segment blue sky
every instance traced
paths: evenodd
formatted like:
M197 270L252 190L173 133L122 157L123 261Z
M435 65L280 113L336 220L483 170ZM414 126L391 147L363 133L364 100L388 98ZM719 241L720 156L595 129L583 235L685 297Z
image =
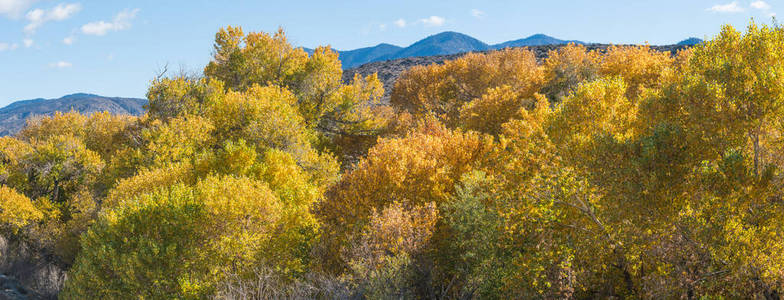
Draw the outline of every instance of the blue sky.
M333 1L230 1L180 0L161 1L51 0L0 0L0 107L17 100L36 98L56 98L70 93L85 92L109 96L144 97L149 81L166 64L171 69L198 71L209 61L214 33L224 25L240 25L247 31L271 31L283 26L293 44L309 47L328 44L337 49L345 50L374 45L383 42L406 46L426 36L448 30L462 32L489 43L496 43L542 33L565 39L576 39L590 42L671 44L691 36L703 38L715 35L724 23L743 28L751 18L768 23L779 8L784 6L784 0L686 0L634 1L623 0L475 1L458 0L444 1Z

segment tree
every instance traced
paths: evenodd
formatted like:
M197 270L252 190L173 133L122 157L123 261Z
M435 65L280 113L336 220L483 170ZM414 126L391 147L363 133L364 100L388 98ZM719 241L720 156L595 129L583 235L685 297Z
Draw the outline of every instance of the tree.
M497 136L501 133L503 124L513 119L521 118L522 110L532 110L539 106L548 106L549 104L544 96L540 94L534 94L532 98L522 98L522 95L515 92L510 86L505 85L498 88L491 89L481 97L465 104L460 110L460 119L458 122L463 128Z
M216 284L225 273L231 271L248 272L253 264L262 263L285 268L286 249L276 242L282 210L281 204L266 184L246 178L212 177L206 179L193 188L179 184L137 197L103 216L82 239L82 250L62 294L65 299L104 297L120 297L138 296L151 297L204 298L213 293Z
M368 156L359 163L357 168L344 175L341 181L329 191L327 199L319 205L318 212L325 226L325 237L330 237L327 248L344 247L347 237L360 231L367 223L373 210L378 211L396 201L402 205L411 207L433 202L437 206L449 200L454 191L455 184L463 174L481 166L489 157L494 146L493 138L475 133L448 129L436 121L423 121L419 129L400 139L382 139L369 152ZM341 262L328 261L327 268L341 268L335 265ZM338 260L332 253L328 258Z
M43 219L43 215L26 196L20 194L5 185L0 186L0 226L7 227L12 231L17 231L33 223Z
M538 91L543 83L543 76L542 69L537 63L534 53L527 49L512 48L483 54L467 54L455 60L447 61L442 65L417 66L409 69L402 74L396 83L391 95L391 104L399 110L405 110L417 116L421 116L431 113L435 113L450 127L454 127L458 122L460 109L464 104L481 97L490 89L506 85L519 95L520 99L533 98L534 93Z
M288 42L284 32L279 29L275 34L259 33L244 34L241 28L228 27L219 31L216 36L213 60L206 67L204 73L208 79L215 79L225 82L225 89L240 92L251 90L255 85L264 86L276 86L291 92L296 99L295 105L308 128L315 129L325 138L326 148L335 147L349 148L345 138L367 137L374 138L384 129L390 111L381 107L379 100L383 93L382 85L374 74L364 78L356 76L351 83L344 85L342 81L342 69L337 53L329 47L317 47L310 56L301 48L294 48ZM366 148L345 151L362 153Z
M553 103L559 103L577 88L580 83L593 81L599 77L599 60L602 56L594 51L587 51L584 45L577 44L571 44L554 50L549 51L543 64L545 83L541 91Z
M644 88L653 88L660 87L660 79L669 68L671 68L674 59L670 53L657 51L647 46L611 46L604 55L600 58L599 69L599 74L603 77L611 77L616 76L622 78L627 85L628 90L626 96L634 101Z

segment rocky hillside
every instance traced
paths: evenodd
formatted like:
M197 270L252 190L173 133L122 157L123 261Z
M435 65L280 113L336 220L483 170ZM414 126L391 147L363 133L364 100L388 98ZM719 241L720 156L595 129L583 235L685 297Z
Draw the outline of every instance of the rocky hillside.
M73 94L57 99L37 99L18 101L0 109L0 136L4 136L14 134L23 128L28 118L36 116L40 116L51 115L58 111L63 112L74 111L87 114L97 112L107 111L113 114L140 115L144 113L143 106L147 104L147 100L143 99L129 98L112 98L89 94Z
M445 61L459 58L467 53L460 53L456 54L430 56L410 57L368 63L355 68L349 69L344 71L343 79L347 82L351 80L356 73L366 76L377 72L379 79L384 83L385 93L383 98L383 102L388 103L390 94L396 80L402 72L411 67L420 65L439 64ZM564 46L565 45L544 45L529 47L540 60L546 58L548 52ZM668 45L664 46L651 46L658 51L665 51L673 53L691 47L688 45ZM603 44L590 44L585 46L589 50L595 50L604 51L611 45ZM476 52L485 52L493 50L486 50L484 51L473 51Z

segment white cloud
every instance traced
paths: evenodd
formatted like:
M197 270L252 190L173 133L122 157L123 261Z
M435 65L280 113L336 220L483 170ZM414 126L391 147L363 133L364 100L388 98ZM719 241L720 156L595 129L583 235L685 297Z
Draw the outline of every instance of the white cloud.
M116 31L125 30L131 27L131 22L136 16L140 9L135 9L133 10L125 10L117 14L111 22L99 21L86 24L81 27L82 33L89 35L103 36L104 35L111 31Z
M772 6L768 3L764 1L760 0L756 1L755 1L750 4L751 7L760 11L765 15L772 18L776 16L776 13L772 11Z
M400 28L402 28L406 27L407 23L403 18L394 21L394 25Z
M766 11L770 10L772 8L771 5L764 1L755 1L751 3L751 7L755 9Z
M54 63L50 64L50 67L55 68L69 68L73 66L70 62L62 61L61 61Z
M32 10L27 13L26 18L30 23L23 28L26 34L33 34L39 28L47 22L54 21L62 21L68 19L81 10L81 5L77 3L73 3L71 4L60 4L50 10L36 9Z
M446 22L445 18L437 16L430 16L429 18L421 19L420 18L420 22L427 26L441 26Z
M380 24L379 26L379 30L381 31L385 31L387 29L387 25L385 24Z
M0 52L15 50L17 47L18 49L18 44L14 43L15 44L11 44L0 42Z
M33 46L34 42L32 39L27 38L23 40L23 43L26 48L29 48Z
M712 12L723 13L739 13L745 11L745 9L739 5L737 1L733 1L733 2L726 4L719 4L715 5L708 9L707 10Z
M69 36L63 39L63 43L67 45L72 45L75 41L75 37L73 36Z
M34 3L38 0L0 0L0 15L5 15L10 18L16 18L20 17L22 13L30 7Z
M472 9L471 12L470 12L473 17L480 19L484 18L486 16L485 12L482 11L477 9Z

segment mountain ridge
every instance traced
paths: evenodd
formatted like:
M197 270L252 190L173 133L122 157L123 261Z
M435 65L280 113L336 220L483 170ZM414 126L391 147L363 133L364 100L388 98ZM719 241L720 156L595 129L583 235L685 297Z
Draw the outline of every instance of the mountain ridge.
M369 63L413 57L419 57L445 55L501 49L511 47L524 47L558 45L563 45L572 43L585 45L596 44L578 40L564 40L541 33L534 34L524 38L493 44L489 44L464 33L452 31L446 31L428 36L415 42L408 46L403 47L387 43L381 43L377 45L350 50L335 50L339 55L344 70L352 69ZM691 46L702 43L702 39L691 37L674 45ZM302 47L308 54L312 54L314 49Z
M113 114L122 115L142 115L145 111L144 107L147 103L146 99L117 97L108 97L85 93L76 93L53 99L49 99L39 98L16 101L0 109L0 136L14 135L25 126L27 119L38 116L48 116L58 112L63 112L74 111L85 114L107 111Z
M704 42L702 39L694 37L690 37L677 43L676 45L682 45L691 46L700 44Z
M466 34L453 31L444 31L421 39L406 47L402 47L386 43L382 43L375 46L367 47L351 50L336 50L339 54L344 69L349 69L373 62L413 57L441 55L448 55L460 53L482 51L512 47L553 45L573 43L586 44L585 42L574 40L563 40L540 33L524 38L491 45ZM303 48L307 53L312 53L313 49Z

